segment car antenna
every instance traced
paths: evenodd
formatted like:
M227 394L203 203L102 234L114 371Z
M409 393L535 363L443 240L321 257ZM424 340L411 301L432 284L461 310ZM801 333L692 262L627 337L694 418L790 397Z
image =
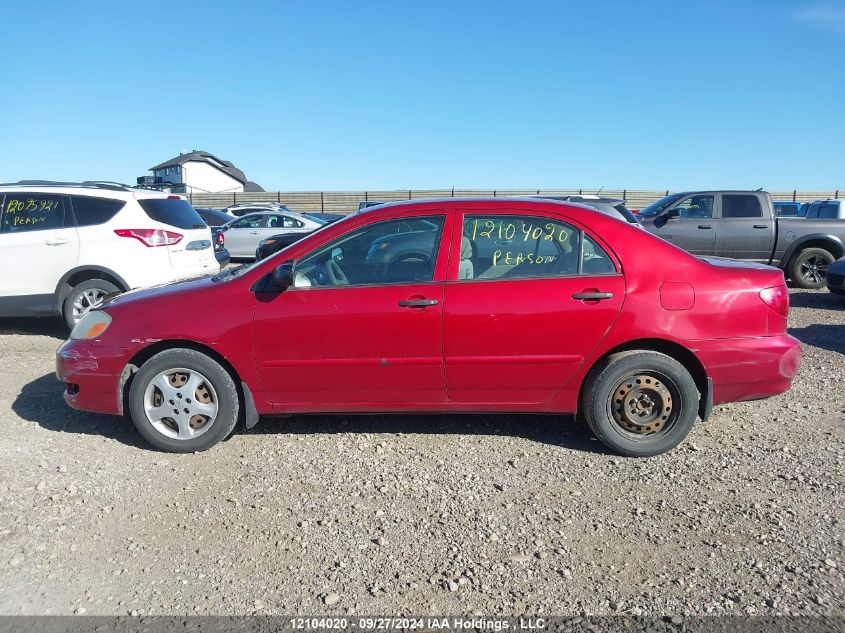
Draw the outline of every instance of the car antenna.
M755 190L757 192L762 192L763 190L763 188L761 187Z
M595 195L599 195L604 188L604 184L596 193Z

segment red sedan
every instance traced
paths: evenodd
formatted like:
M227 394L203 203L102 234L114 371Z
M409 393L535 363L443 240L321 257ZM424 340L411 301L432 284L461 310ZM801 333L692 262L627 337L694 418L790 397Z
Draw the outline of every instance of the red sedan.
M714 404L768 397L787 390L800 364L800 344L787 333L788 295L781 270L751 263L695 257L628 223L576 205L533 199L447 199L377 206L327 226L268 259L207 278L125 293L83 319L57 353L57 375L66 384L65 399L73 408L117 415L128 412L142 436L158 448L177 452L206 450L230 435L239 422L252 427L260 415L347 412L502 412L583 413L592 431L611 449L629 456L650 456L669 450L685 438L697 417L706 420Z

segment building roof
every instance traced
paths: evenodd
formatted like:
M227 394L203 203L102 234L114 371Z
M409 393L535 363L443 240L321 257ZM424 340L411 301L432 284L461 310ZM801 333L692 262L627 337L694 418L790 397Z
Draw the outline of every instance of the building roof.
M201 150L192 150L191 152L182 154L169 160L150 168L150 171L155 171L169 167L181 165L187 162L205 162L214 166L245 185L249 182L243 171L234 166L234 164L229 161L222 160L207 151ZM264 191L259 186L258 191ZM257 186L255 183L250 184Z

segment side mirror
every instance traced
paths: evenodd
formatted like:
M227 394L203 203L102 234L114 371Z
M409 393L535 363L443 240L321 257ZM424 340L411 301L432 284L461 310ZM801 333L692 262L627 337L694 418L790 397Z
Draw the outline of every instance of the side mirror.
M668 210L665 215L667 220L672 218L679 217L680 215L680 211L677 207L672 209Z
M288 261L276 266L272 273L272 279L274 286L280 289L284 289L294 285L294 262Z

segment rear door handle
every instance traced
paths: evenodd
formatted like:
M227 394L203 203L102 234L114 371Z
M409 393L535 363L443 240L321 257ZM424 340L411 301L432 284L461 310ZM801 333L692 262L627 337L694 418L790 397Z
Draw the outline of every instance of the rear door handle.
M767 229L770 227L767 225L753 225L753 228L756 229Z
M583 300L604 300L613 298L614 294L610 292L582 292L580 293L576 293L572 295L572 299Z
M438 300L434 299L414 299L410 300L400 300L398 304L401 307L412 307L421 308L433 306L438 305Z
M712 225L698 225L698 229L712 229Z
M52 239L45 240L45 244L52 246L68 244L69 240L65 238L56 238Z

